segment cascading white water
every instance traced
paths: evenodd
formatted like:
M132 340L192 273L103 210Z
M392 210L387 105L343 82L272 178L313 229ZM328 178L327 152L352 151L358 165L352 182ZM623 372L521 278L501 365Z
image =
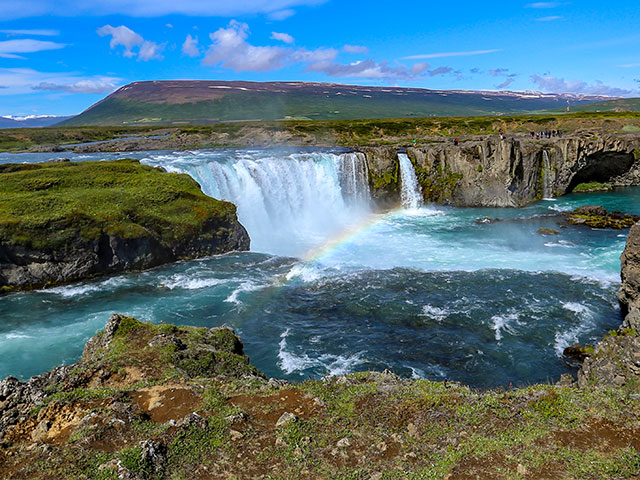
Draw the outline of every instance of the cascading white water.
M291 256L300 256L361 219L370 213L367 160L362 153L344 153L340 154L323 152L298 153L258 151L233 151L224 156L211 154L181 159L177 162L172 162L169 168L189 173L200 185L207 195L232 202L237 206L239 220L247 229L251 238L251 249L255 251Z
M545 150L543 150L542 180L542 195L543 199L553 199L551 172L550 161L548 152Z
M398 157L400 167L401 185L401 198L402 206L407 209L412 209L419 208L423 203L422 189L417 179L413 165L407 155L399 152Z

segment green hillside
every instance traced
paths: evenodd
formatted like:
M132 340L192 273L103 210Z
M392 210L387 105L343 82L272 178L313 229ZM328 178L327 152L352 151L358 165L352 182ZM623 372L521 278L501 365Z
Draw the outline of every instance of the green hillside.
M444 91L397 87L376 87L290 82L259 83L249 82L161 81L155 82L138 82L125 86L76 117L61 123L66 126L97 125L201 124L236 121L303 120L345 120L383 118L490 116L563 108L568 99L573 104L597 101L605 98L570 95L556 95L539 93Z

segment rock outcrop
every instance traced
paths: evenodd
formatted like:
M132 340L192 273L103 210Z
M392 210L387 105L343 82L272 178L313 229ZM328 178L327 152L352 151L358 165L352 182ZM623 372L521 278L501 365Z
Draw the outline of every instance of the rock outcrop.
M619 230L629 228L640 220L640 216L632 215L617 211L609 212L601 206L589 205L579 207L573 211L564 213L568 222L573 225L585 225L594 228L609 228Z
M577 185L588 182L605 182L615 186L640 185L640 139L636 136L619 136L611 135L599 138L586 134L567 137L536 140L526 136L504 138L488 137L463 139L458 146L449 141L435 140L427 146L410 147L405 150L412 161L426 201L461 206L515 207L521 206L546 196L560 196L571 192ZM399 203L399 178L395 147L373 147L361 149L367 157L371 177L371 190L379 203L388 204Z
M619 302L624 316L623 327L633 329L640 331L640 223L637 223L630 229L625 248L621 256L621 286L618 295Z
M250 241L247 232L237 219L235 205L205 196L195 181L186 175L173 174L129 160L119 160L112 162L66 162L51 164L3 165L0 169L2 184L0 190L0 290L32 288L69 282L109 273L150 268L178 260L195 258L237 250L248 250Z
M621 257L621 286L619 290L618 297L623 317L622 325L615 331L609 333L586 358L578 374L578 386L586 387L595 385L609 387L619 387L628 386L636 389L640 379L640 227L640 223L636 223L630 230L626 243L625 249Z

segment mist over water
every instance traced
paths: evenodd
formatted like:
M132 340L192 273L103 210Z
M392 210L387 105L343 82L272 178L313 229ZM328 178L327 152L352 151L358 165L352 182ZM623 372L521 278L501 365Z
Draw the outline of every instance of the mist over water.
M617 327L621 321L616 298L619 281L619 258L627 232L571 227L560 229L558 213L587 204L600 204L608 209L640 214L640 188L631 188L609 193L573 195L537 203L521 209L465 209L427 206L384 213L373 213L368 202L366 165L360 155L337 151L303 151L232 150L185 152L139 152L133 155L147 163L193 175L207 193L237 202L239 217L252 237L252 250L170 265L145 272L120 275L41 291L11 294L0 299L0 377L11 375L25 378L79 358L85 341L103 327L111 312L126 313L147 321L209 326L230 325L240 334L253 364L269 375L291 380L368 369L388 368L404 376L456 380L483 387L553 380L572 369L562 359L562 350L573 342L595 343L606 330ZM558 228L560 235L540 236L536 231L542 226ZM501 219L493 223L476 223L485 216ZM98 154L73 159L85 160L105 157Z

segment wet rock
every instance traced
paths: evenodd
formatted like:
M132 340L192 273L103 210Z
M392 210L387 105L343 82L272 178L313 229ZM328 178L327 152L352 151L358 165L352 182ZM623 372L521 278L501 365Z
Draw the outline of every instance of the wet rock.
M619 211L607 212L603 207L591 205L589 206L583 206L565 214L568 222L574 225L585 225L594 228L601 228L622 229L629 228L635 223L640 220L640 216L630 215Z
M500 219L498 218L487 217L483 217L475 220L475 223L478 224L490 224L495 223L500 221Z
M588 344L584 346L578 344L574 344L565 348L563 351L563 355L571 359L579 362L583 362L587 358L593 354L594 350L593 346Z
M540 227L537 231L537 233L543 236L548 236L557 235L560 233L559 230L553 228L547 227Z

